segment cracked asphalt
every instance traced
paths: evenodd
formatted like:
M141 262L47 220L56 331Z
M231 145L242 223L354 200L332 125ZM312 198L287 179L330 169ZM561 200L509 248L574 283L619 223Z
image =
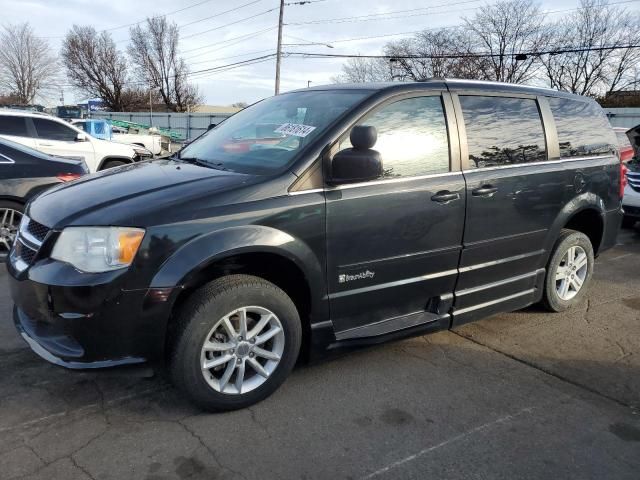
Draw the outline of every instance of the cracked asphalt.
M0 266L0 479L14 479L274 479L396 479L400 478L475 479L640 479L640 229L621 232L618 247L600 256L587 302L570 312L552 315L535 308L492 317L456 330L394 343L346 355L334 361L299 368L274 396L249 409L223 414L202 414L160 377L71 372L48 364L33 354L13 330L4 268Z

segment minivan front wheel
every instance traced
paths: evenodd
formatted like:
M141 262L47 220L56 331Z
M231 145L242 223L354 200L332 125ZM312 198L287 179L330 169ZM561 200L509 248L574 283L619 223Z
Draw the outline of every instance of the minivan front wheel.
M204 409L211 411L229 410L246 407L264 399L272 393L283 383L295 364L300 349L302 332L298 313L294 304L284 291L262 278L246 275L231 275L214 281L194 293L178 314L178 322L172 351L171 372L175 384L188 394L193 401Z
M547 309L557 312L563 311L579 303L586 293L587 287L592 277L594 261L593 247L588 237L583 233L571 230L563 230L558 239L548 265L545 282L545 289L543 299L543 303Z

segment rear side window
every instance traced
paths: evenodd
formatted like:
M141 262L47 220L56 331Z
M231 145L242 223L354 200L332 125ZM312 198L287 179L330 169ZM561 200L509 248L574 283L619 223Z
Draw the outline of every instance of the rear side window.
M478 168L519 164L542 161L547 159L546 141L541 118L537 103L534 99L512 98L505 97L459 96L466 129L470 168Z
M555 121L559 144L561 157L575 157L608 154L614 152L617 141L603 110L595 102L575 100L564 98L550 97L548 101Z
M449 172L449 146L445 114L440 96L426 96L401 100L384 106L367 115L358 125L376 126L378 137L373 149L381 154L383 165L383 178L406 177ZM348 136L340 144L340 150L352 147Z
M27 130L25 117L5 115L0 115L0 135L7 135L25 137L29 137Z
M37 132L38 137L42 139L62 141L75 141L77 135L76 131L60 123L51 120L39 118L32 118Z

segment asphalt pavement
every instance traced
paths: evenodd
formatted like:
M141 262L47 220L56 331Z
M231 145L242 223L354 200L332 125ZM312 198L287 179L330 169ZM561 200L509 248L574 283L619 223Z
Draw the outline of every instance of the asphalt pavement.
M150 378L69 371L47 364L28 349L13 329L4 268L0 266L0 479L150 479L469 479L640 479L640 229L621 232L618 246L599 257L587 301L574 311L552 315L533 306L523 311L495 316L458 329L394 343L350 354L333 361L297 368L283 387L270 398L252 408L229 413L205 414L194 408L160 376Z

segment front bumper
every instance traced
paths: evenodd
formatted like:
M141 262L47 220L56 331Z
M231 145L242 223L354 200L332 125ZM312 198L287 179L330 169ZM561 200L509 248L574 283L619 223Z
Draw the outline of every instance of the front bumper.
M169 314L164 295L156 295L156 289L123 290L119 276L112 273L95 276L81 273L66 264L47 260L23 272L17 272L9 266L9 286L14 305L13 317L17 330L33 351L49 362L72 369L102 368L161 360L164 352L166 324ZM65 283L55 282L56 278L63 279Z

